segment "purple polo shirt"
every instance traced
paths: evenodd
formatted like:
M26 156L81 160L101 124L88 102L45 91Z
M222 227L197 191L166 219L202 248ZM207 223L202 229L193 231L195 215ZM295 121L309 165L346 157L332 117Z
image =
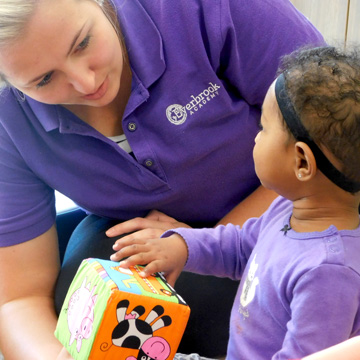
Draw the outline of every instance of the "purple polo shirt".
M220 219L259 185L254 170L252 155L253 142L258 129L261 105L267 89L275 77L279 57L305 43L318 44L323 42L322 37L306 19L286 0L191 1L115 0L133 72L132 92L123 119L123 128L136 158L126 153L114 143L62 107L41 104L29 98L22 101L13 89L5 90L0 99L0 247L27 241L45 232L55 221L54 189L68 196L89 213L122 220L145 215L152 209L157 209L181 221L210 224Z

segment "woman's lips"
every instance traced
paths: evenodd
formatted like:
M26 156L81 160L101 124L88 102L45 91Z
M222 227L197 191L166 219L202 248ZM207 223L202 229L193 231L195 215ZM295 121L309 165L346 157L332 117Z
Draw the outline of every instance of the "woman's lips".
M96 92L84 96L84 99L89 100L98 100L104 96L108 88L108 78L105 79L105 80L96 91Z

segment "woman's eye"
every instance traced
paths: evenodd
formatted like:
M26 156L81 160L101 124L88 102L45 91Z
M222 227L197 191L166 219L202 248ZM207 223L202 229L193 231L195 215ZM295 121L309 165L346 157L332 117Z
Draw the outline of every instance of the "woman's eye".
M77 48L77 50L83 50L88 47L90 40L90 36L88 36L90 35L86 36L82 42L80 42Z
M38 88L42 87L46 85L51 82L52 77L53 73L51 72L44 76L44 78L35 86Z

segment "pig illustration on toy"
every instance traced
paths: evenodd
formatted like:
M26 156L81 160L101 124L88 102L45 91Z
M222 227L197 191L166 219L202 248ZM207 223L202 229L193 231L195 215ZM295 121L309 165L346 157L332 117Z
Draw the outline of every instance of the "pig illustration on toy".
M69 330L71 334L69 344L70 346L76 339L76 348L78 352L80 352L83 339L88 339L92 332L94 317L94 309L98 294L94 295L96 284L90 291L91 283L86 284L87 279L85 278L80 288L77 289L72 295L68 303L67 318Z
M130 356L125 360L167 360L170 355L171 351L170 346L167 341L163 338L154 336L144 342L138 354L137 358Z

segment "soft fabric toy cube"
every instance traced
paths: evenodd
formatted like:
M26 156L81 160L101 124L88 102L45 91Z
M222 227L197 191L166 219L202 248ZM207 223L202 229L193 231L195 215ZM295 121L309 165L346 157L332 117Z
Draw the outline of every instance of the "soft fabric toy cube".
M157 273L147 278L140 278L141 265L127 269L120 267L118 263L99 259L89 258L82 262L71 284L60 313L55 335L75 360L99 359L140 360L170 360L174 357L187 323L190 313L190 309L184 301L166 281L162 275Z

